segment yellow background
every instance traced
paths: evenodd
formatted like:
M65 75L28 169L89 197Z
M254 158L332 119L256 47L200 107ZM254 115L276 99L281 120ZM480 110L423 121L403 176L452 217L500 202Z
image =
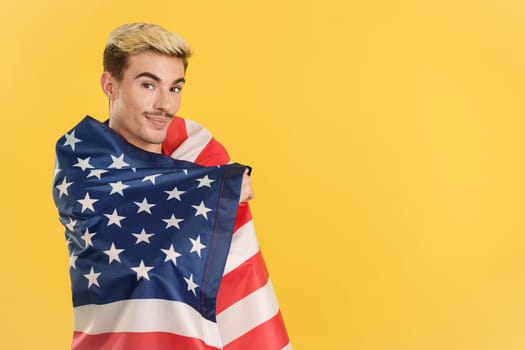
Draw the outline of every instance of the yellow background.
M520 0L486 0L256 1L122 1L4 1L0 4L1 74L0 148L2 193L0 203L0 348L5 349L66 349L70 346L72 323L67 250L51 196L55 140L87 114L105 119L108 105L99 87L102 49L110 29L129 21L152 21L184 35L194 48L180 115L202 122L227 146L234 160L253 165L256 196L252 206L259 238L295 349L423 350L525 350L525 215L524 157L525 3Z

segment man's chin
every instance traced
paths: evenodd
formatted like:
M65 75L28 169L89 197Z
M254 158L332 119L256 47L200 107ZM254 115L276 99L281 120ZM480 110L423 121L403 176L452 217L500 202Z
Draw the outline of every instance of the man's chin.
M156 133L151 133L147 138L145 141L151 144L160 145L163 143L166 138L166 131L162 131L164 132Z

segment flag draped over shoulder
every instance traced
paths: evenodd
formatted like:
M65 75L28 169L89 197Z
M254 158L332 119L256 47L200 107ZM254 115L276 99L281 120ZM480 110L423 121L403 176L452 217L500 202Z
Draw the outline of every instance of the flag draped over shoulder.
M57 160L53 188L54 199L64 226L70 255L70 271L75 323L73 346L74 350L95 349L223 349L223 343L216 317L216 298L230 248L238 205L242 177L245 167L236 164L221 166L206 167L141 150L131 145L105 125L87 116L74 128L59 139L56 146Z
M175 116L162 150L166 156L151 153L135 148L105 125L87 116L74 128L58 140L53 194L66 235L70 256L70 270L75 319L73 349L151 350L170 349L280 350L292 349L268 273L256 239L252 217L247 203L238 204L241 181L245 167L231 163L226 150L199 124Z

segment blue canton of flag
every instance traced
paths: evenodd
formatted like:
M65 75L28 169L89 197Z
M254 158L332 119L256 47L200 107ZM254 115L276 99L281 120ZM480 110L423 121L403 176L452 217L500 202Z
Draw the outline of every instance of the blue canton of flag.
M57 159L53 188L54 199L59 212L60 220L64 226L70 257L70 273L74 307L108 304L126 300L142 300L159 299L180 302L190 306L208 320L215 321L215 301L231 241L233 227L238 205L242 178L245 167L235 164L217 167L202 167L195 164L144 151L131 145L107 126L87 116L74 128L58 140L56 147Z

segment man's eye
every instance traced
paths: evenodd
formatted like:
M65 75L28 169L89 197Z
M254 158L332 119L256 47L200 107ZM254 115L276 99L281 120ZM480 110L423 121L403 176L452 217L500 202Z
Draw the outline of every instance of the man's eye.
M180 93L182 89L182 87L172 87L171 91L176 93Z
M144 83L141 85L145 88L150 90L153 89L153 85L150 83Z

